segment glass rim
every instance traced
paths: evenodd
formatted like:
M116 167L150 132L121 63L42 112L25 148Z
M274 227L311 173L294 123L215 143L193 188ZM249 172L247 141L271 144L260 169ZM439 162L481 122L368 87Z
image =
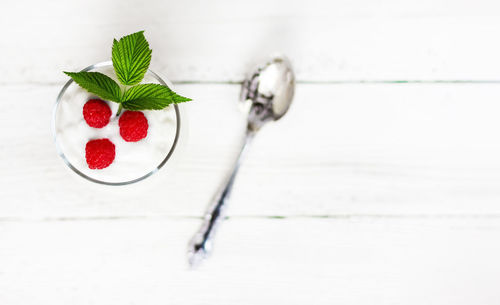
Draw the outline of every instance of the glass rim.
M137 178L130 180L119 182L113 182L103 181L89 176L79 170L68 160L63 151L58 140L57 133L56 124L57 110L63 96L67 89L74 81L70 78L62 88L57 97L53 107L52 120L52 128L53 138L58 155L62 158L65 164L74 172L87 180L98 184L114 186L129 185L143 180L151 176L160 170L170 158L174 151L177 145L180 132L180 121L181 121L179 108L177 104L173 104L175 110L176 122L176 127L175 138L169 151L163 160L152 170L146 174ZM83 73L101 67L112 66L112 61L106 61L91 65L81 70ZM149 69L147 71L162 85L168 86L166 82L157 74Z

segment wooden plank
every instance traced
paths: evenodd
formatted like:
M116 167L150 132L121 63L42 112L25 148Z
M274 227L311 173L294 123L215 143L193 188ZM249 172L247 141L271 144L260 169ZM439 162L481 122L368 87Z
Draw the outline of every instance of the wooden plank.
M185 258L186 242L198 225L198 221L188 219L126 220L0 223L0 303L12 305L39 304L164 304L168 302L179 304L358 304L362 303L379 304L495 304L499 299L498 281L500 272L499 255L500 222L496 219L407 219L350 218L345 219L229 219L221 229L213 257L196 271L188 270Z
M481 84L428 85L420 84L380 84L302 85L297 88L297 96L290 113L279 122L264 128L258 136L236 182L229 214L234 215L410 215L500 214L500 142L496 140L500 124L498 119L500 86ZM184 124L183 147L174 155L177 159L157 176L137 185L128 187L102 187L84 181L67 169L56 154L50 131L50 111L59 86L3 86L4 107L0 115L0 130L4 130L0 150L0 216L6 218L32 218L134 216L199 216L232 164L244 126L244 116L236 105L239 85L182 85L175 89L196 100L192 103L181 106L188 119Z
M467 1L426 0L413 2L392 0L377 1L361 0L354 1L292 0L242 2L227 0L201 2L196 0L178 1L148 1L147 5L137 0L104 3L98 0L82 0L70 1L56 0L49 3L34 1L21 1L2 5L0 27L9 29L0 42L2 53L0 83L51 83L65 80L62 70L76 70L97 62L109 59L112 39L144 28L154 50L152 68L176 81L240 81L248 69L262 57L274 52L283 52L289 55L296 67L298 79L302 81L388 80L436 80L498 80L500 68L500 44L495 38L500 30L500 11L498 1L491 0Z

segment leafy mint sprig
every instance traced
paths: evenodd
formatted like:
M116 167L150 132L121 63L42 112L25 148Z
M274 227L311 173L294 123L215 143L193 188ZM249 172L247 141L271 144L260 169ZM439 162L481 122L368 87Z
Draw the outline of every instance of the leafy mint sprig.
M178 95L167 86L156 84L139 84L143 79L149 67L153 51L149 48L149 44L144 36L144 30L124 37L118 41L114 38L112 50L112 59L114 70L118 79L122 85L126 86L126 89L122 91L121 87L112 79L106 75L99 72L63 72L74 80L80 86L91 93L95 94L103 99L115 102L120 104L117 115L121 112L122 108L135 111L142 110L160 110L172 104L191 101L191 99Z
M112 60L114 69L120 82L125 85L130 86L138 84L143 78L150 64L152 51L149 47L149 45L142 31L123 37L118 42L115 38L113 41L112 54Z

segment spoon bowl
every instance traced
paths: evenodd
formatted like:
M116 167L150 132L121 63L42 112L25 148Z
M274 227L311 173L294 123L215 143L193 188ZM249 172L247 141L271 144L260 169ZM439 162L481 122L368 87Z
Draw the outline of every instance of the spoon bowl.
M247 80L244 81L240 98L245 102L250 101L251 104L248 118L249 128L253 130L257 130L269 121L277 120L284 116L288 110L293 100L295 85L295 77L290 63L288 59L284 57L275 57L264 65L256 69Z

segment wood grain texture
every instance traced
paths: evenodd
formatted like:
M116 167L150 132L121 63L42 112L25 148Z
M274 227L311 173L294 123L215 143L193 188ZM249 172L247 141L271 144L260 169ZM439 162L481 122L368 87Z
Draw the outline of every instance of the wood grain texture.
M498 80L500 68L500 44L496 38L500 30L500 7L497 0L470 1L466 0L453 1L441 0L407 1L387 0L374 2L369 0L339 1L312 0L245 1L222 0L210 1L189 0L185 1L168 1L110 0L49 1L41 6L30 0L1 3L0 26L7 30L0 41L0 64L2 68L0 83L52 82L65 80L62 70L77 70L94 63L109 59L112 39L144 28L154 50L152 67L175 81L240 81L249 68L261 57L273 52L285 52L294 63L300 81L393 80Z
M209 262L196 271L188 271L185 259L186 241L199 222L187 219L137 220L0 223L0 298L3 304L15 305L36 304L152 304L178 303L201 304L357 304L361 303L380 304L496 304L500 296L497 288L500 271L499 265L494 263L500 254L500 223L496 220L481 219L465 220L441 219L437 220L359 219L229 219L218 237L216 251Z
M500 42L500 4L493 0L370 1L366 0L184 1L95 0L47 1L18 0L0 2L0 73L0 305L71 304L357 304L499 304L500 212L500 143L498 139L500 104ZM181 143L172 161L155 176L130 187L104 187L85 182L69 171L56 154L50 130L52 104L66 77L60 71L75 70L109 58L112 38L144 29L153 49L152 69L176 83L178 92L195 100L182 106L183 120ZM250 67L272 52L283 52L292 59L299 83L294 104L283 120L266 127L259 133L237 180L225 222L218 233L214 256L197 271L188 270L186 263L187 242L200 224L200 216L231 166L246 122L237 102L240 82Z
M297 89L297 96L289 114L280 121L265 127L258 136L236 182L229 214L236 215L290 216L295 215L425 215L500 214L500 143L497 139L500 87L482 84L442 85L404 84L356 84L308 85L300 84ZM67 169L56 154L50 131L50 111L59 86L4 86L5 109L0 115L0 130L15 128L17 133L4 133L0 159L2 194L2 217L19 218L158 216L198 216L202 214L211 196L224 178L234 159L244 127L244 117L236 102L240 85L192 85L176 86L178 91L195 99L194 103L182 105L181 109L187 116L184 126L183 144L173 162L156 177L134 186L119 188L97 186L82 180ZM16 115L24 111L25 115L21 121Z

